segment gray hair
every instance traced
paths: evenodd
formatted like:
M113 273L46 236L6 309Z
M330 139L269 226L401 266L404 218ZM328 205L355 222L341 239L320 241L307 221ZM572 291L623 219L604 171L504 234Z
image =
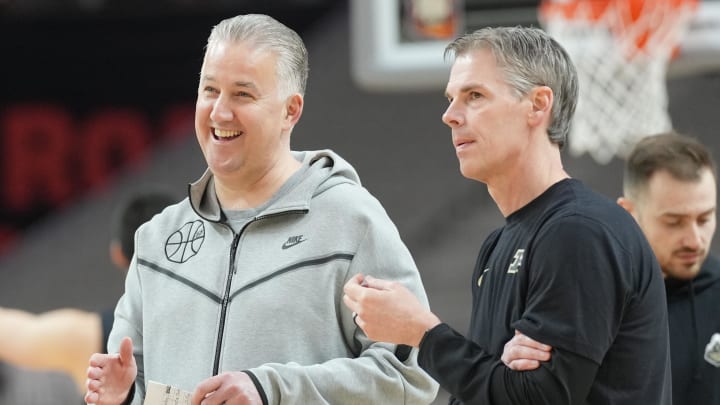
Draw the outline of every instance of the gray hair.
M552 107L552 115L548 131L550 141L563 147L567 140L578 97L578 79L576 69L568 54L562 46L541 29L518 26L514 27L487 27L459 37L445 48L445 58L460 56L477 49L489 49L495 57L499 68L503 70L506 81L522 97L538 86L547 86L553 91L554 99Z
M269 16L258 14L249 14L237 16L223 20L213 28L207 42L206 49L210 48L214 45L225 42L230 43L249 42L261 49L273 52L277 55L277 74L280 84L280 88L288 95L296 92L304 95L307 82L309 68L307 50L301 38L296 32Z

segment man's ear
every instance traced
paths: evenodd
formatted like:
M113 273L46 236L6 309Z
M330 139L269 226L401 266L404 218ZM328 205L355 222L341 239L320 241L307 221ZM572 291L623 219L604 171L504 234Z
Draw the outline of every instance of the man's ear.
M624 208L629 213L634 216L635 212L634 211L635 208L633 202L625 197L622 196L617 199L617 204Z
M303 97L299 93L295 93L288 98L286 102L285 111L285 125L289 130L297 123L300 118L302 114L304 103Z
M554 96L552 91L553 90L546 86L538 86L531 91L530 96L530 100L532 104L532 110L529 116L528 123L532 126L536 126L544 122L549 122L553 104Z

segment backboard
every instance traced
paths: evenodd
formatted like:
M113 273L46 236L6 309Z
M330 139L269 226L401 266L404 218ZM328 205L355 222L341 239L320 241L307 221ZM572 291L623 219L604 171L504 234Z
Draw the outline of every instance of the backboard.
M448 77L449 65L443 58L444 48L451 39L408 39L404 33L409 0L351 0L351 20L352 74L357 84L366 90L383 92L440 89L444 87ZM712 71L720 71L720 0L703 0L679 51L678 57L668 66L668 75L673 76L691 75ZM467 32L486 26L509 25L525 25L540 26L537 14L538 0L448 0L457 4L457 33Z

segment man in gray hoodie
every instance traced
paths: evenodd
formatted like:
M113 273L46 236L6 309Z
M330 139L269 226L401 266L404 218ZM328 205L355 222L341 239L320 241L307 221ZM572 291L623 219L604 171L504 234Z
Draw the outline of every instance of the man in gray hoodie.
M427 300L415 263L380 203L361 186L355 169L332 151L291 152L289 135L302 114L307 71L307 52L298 34L267 16L245 15L222 21L211 31L200 75L195 120L197 138L209 167L206 173L189 187L189 198L171 207L139 229L124 293L117 307L107 355L96 354L89 360L87 404L142 404L150 380L191 392L191 404L351 404L431 403L438 385L418 367L416 352L408 347L370 341L354 321L353 314L341 303L343 284L360 272L394 279L408 287L426 306Z

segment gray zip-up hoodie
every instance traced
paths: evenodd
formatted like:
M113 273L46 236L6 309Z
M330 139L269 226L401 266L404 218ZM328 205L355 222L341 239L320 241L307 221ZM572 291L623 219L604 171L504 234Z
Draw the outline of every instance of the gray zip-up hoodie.
M131 336L138 368L133 404L142 404L147 381L152 380L192 391L198 383L216 374L228 371L246 371L254 382L265 404L426 404L432 402L439 386L417 365L416 350L370 341L354 323L349 309L342 302L344 283L357 273L400 281L427 304L427 299L415 263L381 204L361 185L355 169L332 151L293 152L304 167L266 204L258 209L245 224L233 230L219 205L210 171L189 187L189 198L164 210L136 232L135 253L127 276L125 292L118 304L108 346L109 353L117 353L122 337Z

